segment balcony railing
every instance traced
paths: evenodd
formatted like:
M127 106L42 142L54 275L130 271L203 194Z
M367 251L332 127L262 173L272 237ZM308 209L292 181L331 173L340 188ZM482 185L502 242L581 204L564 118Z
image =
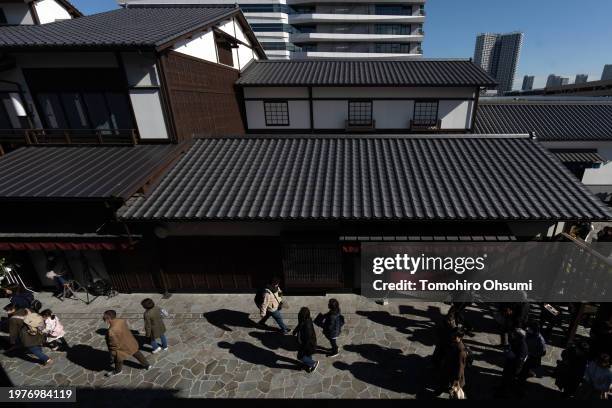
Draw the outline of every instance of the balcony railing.
M441 120L439 119L434 123L435 122L427 123L420 122L418 121L410 120L409 125L410 130L415 131L435 131L441 129Z
M66 144L75 145L110 144L119 145L132 145L137 144L138 135L136 129L0 129L0 143L27 145L53 144L62 145Z

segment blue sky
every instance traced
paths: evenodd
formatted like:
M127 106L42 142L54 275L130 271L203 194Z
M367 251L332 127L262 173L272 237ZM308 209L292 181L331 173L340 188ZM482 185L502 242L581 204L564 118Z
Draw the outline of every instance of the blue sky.
M519 87L524 74L536 75L535 87L543 86L549 73L570 77L572 83L577 73L588 73L590 80L599 80L604 64L612 64L612 0L428 0L426 6L425 41L423 46L425 57L440 58L463 58L472 57L476 35L481 32L499 32L522 31L525 35L515 85ZM116 7L116 0L72 0L73 4L87 14L108 10Z

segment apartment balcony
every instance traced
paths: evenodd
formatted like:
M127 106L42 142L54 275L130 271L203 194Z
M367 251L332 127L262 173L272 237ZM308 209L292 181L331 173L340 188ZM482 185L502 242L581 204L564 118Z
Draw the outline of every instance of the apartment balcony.
M423 16L393 15L381 15L359 14L334 14L312 13L305 14L297 14L289 16L289 23L295 25L317 23L379 23L404 23L408 24L417 23L422 23L426 20Z
M132 145L137 144L138 136L136 129L0 129L0 143L19 145L39 145L43 144L48 145L64 145L68 144L73 145L90 145L97 144L120 145Z
M387 53L365 52L357 52L327 51L305 51L301 52L291 52L291 59L323 59L346 58L372 59L381 60L416 59L421 58L423 54L407 53Z
M299 33L290 35L290 42L296 43L343 42L384 42L405 43L422 42L425 37L421 35L398 35L376 34L358 34L350 33L346 34L342 33Z
M426 0L378 0L374 2L371 0L305 0L287 0L287 5L291 6L292 5L322 4L330 3L331 4L343 4L347 3L354 4L370 4L374 3L379 4L398 4L403 5L407 4L418 5L424 5L426 2Z

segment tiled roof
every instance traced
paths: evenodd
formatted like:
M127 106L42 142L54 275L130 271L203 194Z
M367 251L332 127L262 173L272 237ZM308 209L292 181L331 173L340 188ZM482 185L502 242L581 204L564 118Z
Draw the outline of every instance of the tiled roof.
M603 163L608 161L595 151L564 151L550 150L561 162L568 163Z
M126 199L142 186L150 179L152 173L170 159L177 148L176 145L141 145L126 147L111 146L39 147L23 147L0 158L0 200L49 199L74 199L122 198Z
M136 48L156 48L193 31L211 25L225 17L240 12L236 7L196 7L148 7L124 8L102 13L40 25L29 25L0 27L0 49L12 48L63 47L93 47Z
M551 101L533 100L494 100L488 101L482 98L478 106L474 132L485 134L527 133L534 132L537 139L545 141L612 141L612 102L606 102L559 100L549 97Z
M496 86L495 80L479 67L468 60L386 60L382 61L362 60L348 60L332 60L286 61L278 60L256 61L246 68L237 82L240 85L249 86L310 86L429 86Z
M166 175L149 195L132 197L120 211L120 217L129 220L288 220L335 219L358 220L388 219L393 220L537 220L610 219L612 215L566 168L538 143L526 137L485 137L452 135L446 136L272 136L199 139Z

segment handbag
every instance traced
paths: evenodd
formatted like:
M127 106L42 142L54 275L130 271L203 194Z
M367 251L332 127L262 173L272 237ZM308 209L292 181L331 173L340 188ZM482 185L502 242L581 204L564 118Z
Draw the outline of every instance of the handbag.
M321 313L319 313L315 318L313 321L313 323L317 326L322 328L323 327L324 315Z
M449 398L452 399L458 399L462 400L467 398L464 391L460 385L456 384L451 387L449 391Z

